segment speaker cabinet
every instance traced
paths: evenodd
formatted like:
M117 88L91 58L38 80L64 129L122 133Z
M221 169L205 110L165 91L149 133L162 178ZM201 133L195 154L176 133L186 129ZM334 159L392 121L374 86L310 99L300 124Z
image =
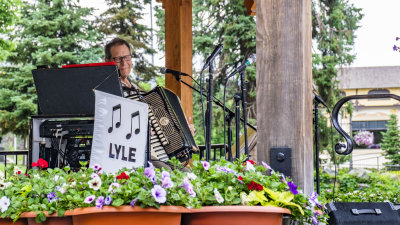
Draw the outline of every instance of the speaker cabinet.
M330 225L400 225L400 217L399 213L396 208L392 203L386 202L378 203L359 202L355 203L349 202L336 202L327 204L329 218L328 223Z

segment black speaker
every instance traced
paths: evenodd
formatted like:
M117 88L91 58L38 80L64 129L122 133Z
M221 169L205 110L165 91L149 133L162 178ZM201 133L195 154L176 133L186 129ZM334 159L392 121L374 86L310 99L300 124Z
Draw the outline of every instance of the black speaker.
M330 225L400 225L400 217L399 213L396 208L392 203L386 202L375 202L377 203L359 202L354 203L352 202L335 202L333 203L328 203L327 205L329 218L328 223Z

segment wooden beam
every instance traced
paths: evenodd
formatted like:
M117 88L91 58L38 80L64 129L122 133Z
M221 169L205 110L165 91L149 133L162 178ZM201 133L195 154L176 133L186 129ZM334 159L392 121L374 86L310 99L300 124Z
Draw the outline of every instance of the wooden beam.
M257 56L257 120L258 136L257 149L258 161L271 162L270 153L271 147L289 147L292 151L292 176L295 183L301 187L307 193L311 193L313 189L313 166L312 91L311 30L311 0L262 0L257 2L256 23L257 34L256 38Z
M244 4L246 8L247 9L246 14L249 15L253 16L256 15L256 2L253 0L244 0Z
M179 71L184 72L190 75L192 74L192 0L170 0L166 1L163 1L165 8L165 64L167 68ZM166 75L165 84L167 89L169 89L179 96L185 113L187 117L193 117L193 96L192 89L179 82L171 75ZM191 85L192 85L192 80L188 77L182 77L182 80Z

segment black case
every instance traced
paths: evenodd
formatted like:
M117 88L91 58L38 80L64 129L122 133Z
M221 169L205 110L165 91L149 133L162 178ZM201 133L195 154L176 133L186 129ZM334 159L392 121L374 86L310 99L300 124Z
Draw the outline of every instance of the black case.
M330 225L400 225L400 217L399 213L396 208L392 203L386 202L375 202L377 203L359 202L354 203L352 202L338 202L332 203L332 202L327 204L329 218L328 223Z

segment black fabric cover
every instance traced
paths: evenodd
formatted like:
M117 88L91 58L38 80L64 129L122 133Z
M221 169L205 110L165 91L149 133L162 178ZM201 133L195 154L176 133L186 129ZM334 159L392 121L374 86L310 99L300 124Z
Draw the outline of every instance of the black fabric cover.
M116 66L108 66L80 67L72 68L38 69L32 71L38 97L39 111L41 115L94 115L95 99L93 89L120 96L122 96L122 90L118 75Z
M391 203L386 202L376 203L360 202L356 203L346 202L336 202L334 203L328 203L327 207L329 211L329 217L328 224L331 225L400 225L400 218L399 213L394 207ZM356 208L359 212L360 209L369 209L369 211L376 211L377 208L381 212L380 216L375 213L369 213L365 214L361 213L357 215L351 211Z

